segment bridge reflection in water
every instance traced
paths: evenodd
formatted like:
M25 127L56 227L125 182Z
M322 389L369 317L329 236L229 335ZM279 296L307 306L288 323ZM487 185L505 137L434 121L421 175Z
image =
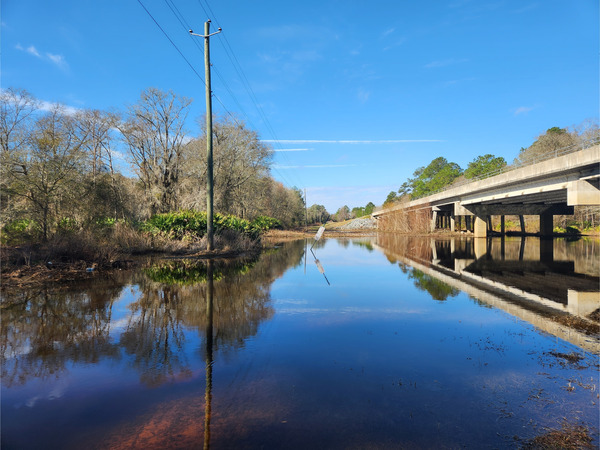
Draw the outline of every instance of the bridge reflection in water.
M600 284L599 241L570 242L565 239L549 240L530 237L475 239L463 238L434 238L412 237L389 233L378 233L377 246L391 261L400 263L468 294L475 299L489 305L503 310L530 323L539 329L565 340L585 350L600 354Z

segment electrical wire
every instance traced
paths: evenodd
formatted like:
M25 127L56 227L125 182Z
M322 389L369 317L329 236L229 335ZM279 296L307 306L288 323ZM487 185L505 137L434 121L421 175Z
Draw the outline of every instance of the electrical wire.
M238 107L240 111L245 118L247 123L253 130L258 128L254 125L235 94L233 92L226 81L216 66L212 65L213 70L231 97ZM187 33L191 28L175 4L170 0L165 0L165 2L182 27ZM221 105L227 114L237 126L243 127L242 125L234 114L229 111L219 97L213 92L213 96ZM271 166L270 170L275 171L284 182L284 185L291 187L292 185L286 176L277 169ZM203 48L198 44L198 40L188 34L193 41L199 51L203 54ZM234 67L238 73L239 77L239 72L234 64ZM205 13L207 13L206 9L203 8ZM292 163L288 161L290 165Z
M233 50L227 40L228 50L226 47L226 52L248 93L255 106L259 112L259 114L277 143L280 145L270 124L264 113L260 107L239 62L233 53ZM171 38L165 30L146 7L141 0L137 0L140 5L171 44L187 64L194 73L202 82L206 88L206 82L203 78ZM240 111L247 119L248 124L253 128L256 129L245 112L239 101L219 71L215 69L215 72L227 91L240 109ZM186 22L184 17L174 3L170 0L165 0L166 4L189 36L192 37L188 32L190 28ZM225 112L238 126L243 127L235 115L228 109L220 98L213 92L212 95L222 107ZM280 171L275 168L271 167L271 169L278 173L280 177L288 187L292 187L288 180ZM203 54L203 51L195 38L193 40L196 46ZM199 4L208 16L207 11L199 0ZM207 5L212 14L212 11L207 3ZM215 17L215 21L218 26L218 22ZM234 61L237 61L237 67ZM233 56L230 56L230 51Z
M158 22L140 0L137 0L138 2L150 17L165 36L180 55L200 80L206 85L205 81L200 75L189 61L173 41L161 26Z
M267 116L262 108L238 59L229 41L225 32L223 32L223 40L219 40L224 49L226 54L243 85L250 99L254 105L266 127L269 133L275 142L275 145L281 149L283 148ZM212 17L218 27L221 27L217 17L207 0L198 0L198 2L206 15ZM287 155L283 153L283 159L285 159L289 165L293 165ZM304 183L300 183L300 187L304 185ZM205 8L202 1L206 4L206 8ZM277 172L282 176L282 175L278 170Z

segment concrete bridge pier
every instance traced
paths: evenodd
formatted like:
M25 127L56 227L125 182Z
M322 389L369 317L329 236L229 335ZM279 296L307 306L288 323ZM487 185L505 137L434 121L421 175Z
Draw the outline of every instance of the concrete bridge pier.
M522 234L525 234L526 232L524 217L525 216L521 214L517 217L519 217L519 219L521 231Z
M487 236L487 232L488 226L487 217L474 216L474 224L473 229L474 237L477 238L486 238Z
M553 239L546 239L542 238L540 241L540 261L550 262L554 261L554 243Z
M540 236L545 237L552 236L553 232L553 214L548 212L544 213L539 216L540 218Z
M432 211L432 216L430 228L432 233L435 232L437 221L438 211L434 209Z

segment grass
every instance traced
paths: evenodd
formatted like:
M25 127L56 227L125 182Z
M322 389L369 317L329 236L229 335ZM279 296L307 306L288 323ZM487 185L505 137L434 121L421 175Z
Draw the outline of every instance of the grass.
M595 448L593 444L593 440L590 434L590 430L586 427L580 424L576 424L570 423L565 420L560 429L549 429L543 434L532 439L525 444L522 448L529 449L535 449L560 450L591 449Z
M207 237L192 236L184 231L181 239L174 239L173 233L151 232L124 222L116 222L105 227L64 231L56 234L45 242L21 242L17 245L1 245L0 251L2 286L33 284L41 282L67 280L85 277L89 269L110 269L123 266L123 262L132 256L156 253L165 253L175 255L215 256L244 254L249 254L260 251L261 245L259 233L256 229L250 233L228 227L222 223L235 223L230 219L226 218L217 228L214 237L214 251L207 253ZM277 223L263 220L266 225Z

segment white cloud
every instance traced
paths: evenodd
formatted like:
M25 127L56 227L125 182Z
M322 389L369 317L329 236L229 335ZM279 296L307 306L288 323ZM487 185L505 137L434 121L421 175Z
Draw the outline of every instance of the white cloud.
M381 36L382 38L392 34L394 33L396 29L393 27L384 31Z
M16 49L27 53L41 60L49 62L53 64L62 69L67 69L68 65L63 55L55 54L47 52L43 56L33 44L26 48L19 44L18 43L15 47Z
M426 68L435 68L444 67L457 64L463 63L468 61L466 58L458 59L451 58L449 59L432 61L424 66Z
M293 152L308 151L312 151L315 149L311 148L292 148L288 149L274 149L275 152Z
M262 142L269 143L302 144L318 144L322 143L327 144L382 144L405 143L434 142L443 142L443 140L435 139L410 139L388 140L309 140L305 139L289 140L262 140Z
M443 83L444 88L445 87L448 87L459 84L476 80L476 78L474 77L469 77L465 78L452 80L449 80Z
M359 101L362 103L366 103L368 101L371 94L371 92L363 89L359 89L357 96Z
M39 109L48 112L53 111L56 107L57 103L50 102L46 101L41 101L39 105ZM70 116L74 115L80 111L80 109L74 107L61 104L57 104L62 109L62 112Z
M49 60L60 68L66 68L67 64L63 56L49 53L46 53L46 55Z
M514 110L514 114L515 116L528 113L529 112L534 109L535 109L535 106L531 107L522 106L520 107L519 107Z
M271 166L275 169L299 169L330 168L353 167L359 166L356 164L342 164L320 165L294 165L286 166L274 164L276 165Z
M37 50L33 45L31 45L25 50L29 53L37 57L41 57L41 56Z
M512 11L512 13L517 14L522 14L522 13L530 11L537 8L539 5L539 3L534 3L527 5L520 8Z

